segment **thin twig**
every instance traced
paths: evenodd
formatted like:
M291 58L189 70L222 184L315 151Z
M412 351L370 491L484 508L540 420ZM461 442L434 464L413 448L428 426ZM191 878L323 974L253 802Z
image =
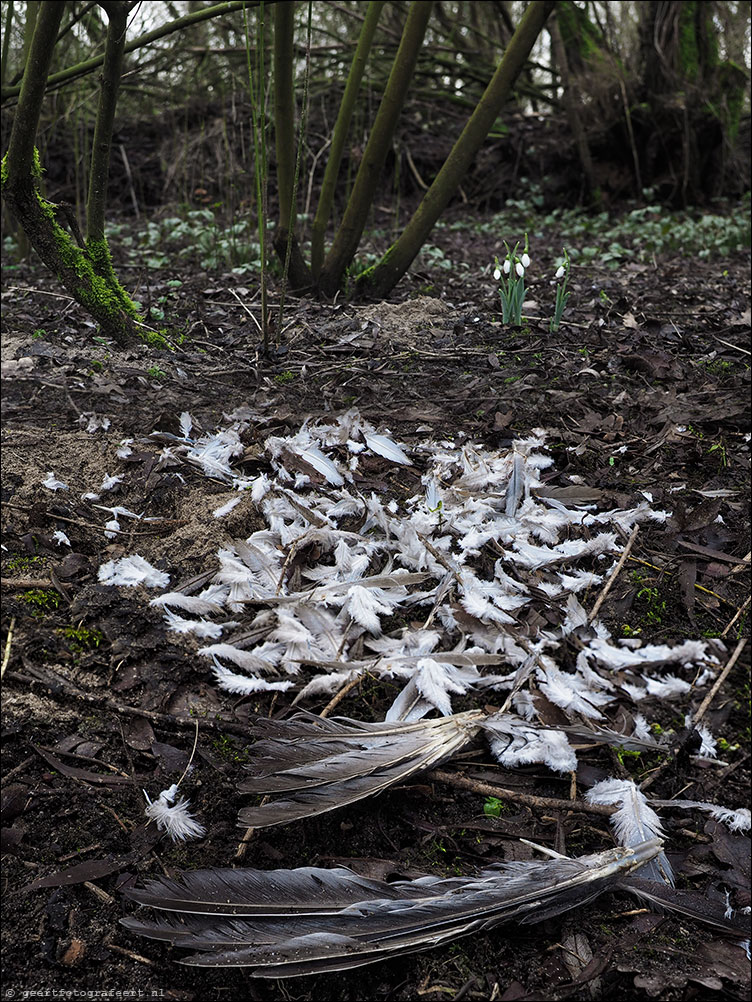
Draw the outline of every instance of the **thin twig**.
M344 699L346 695L362 681L362 675L358 674L357 676L349 681L341 688L324 708L318 716L322 718L327 717L336 706Z
M725 667L716 680L711 689L692 718L693 727L697 725L704 715L722 684L740 656L747 642L747 638L743 638L738 642Z
M746 600L726 626L722 632L721 637L727 636L729 632L738 619L742 616L744 612L750 605L750 596L747 596Z
M16 620L16 616L12 616L10 622L4 650L3 660L0 669L0 678L4 677L5 673L10 657L13 633Z
M31 579L33 578L9 578L3 577L0 582L1 587L10 590L22 590L38 588L50 588L52 584L51 580L47 578Z
M428 779L445 783L483 795L509 800L529 806L569 812L576 810L608 817L615 813L616 808L608 806L533 795L495 786L481 781L474 780L460 773L452 773L441 770L432 770L426 774Z
M628 557L639 530L639 525L635 525L633 530L618 562L601 592L592 609L588 617L588 621L592 622L595 618L599 610Z

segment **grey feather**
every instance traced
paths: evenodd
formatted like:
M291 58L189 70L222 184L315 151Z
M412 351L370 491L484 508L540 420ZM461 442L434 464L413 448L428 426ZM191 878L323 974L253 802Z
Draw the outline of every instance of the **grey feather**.
M462 714L407 723L397 722L364 723L347 719L323 720L301 713L286 721L258 721L254 729L272 736L253 745L254 759L250 767L255 774L238 784L240 792L260 794L287 793L286 799L241 810L238 821L244 826L266 827L324 813L383 791L420 771L429 769L455 754L474 738L484 714L479 710Z
M429 876L412 881L383 882L365 879L344 868L329 870L310 868L264 872L252 870L201 870L183 874L176 880L161 878L125 892L131 900L177 914L173 917L154 919L126 918L121 922L132 932L200 951L183 962L198 966L245 966L256 977L287 977L356 967L399 954L421 951L514 920L520 923L540 921L587 902L654 858L661 850L661 840L651 840L631 848L618 848L580 858L497 864L474 876L445 879Z

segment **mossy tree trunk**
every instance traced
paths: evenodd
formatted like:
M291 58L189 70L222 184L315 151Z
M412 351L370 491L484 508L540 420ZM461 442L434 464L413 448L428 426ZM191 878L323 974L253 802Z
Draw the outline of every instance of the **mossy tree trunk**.
M35 145L35 140L54 48L65 6L61 3L42 3L29 50L7 154L3 162L2 193L8 207L23 229L35 250L72 296L120 346L134 340L137 310L114 275L104 234L104 216L110 141L122 61L126 19L131 3L102 3L109 17L102 86L92 163L91 187L87 204L87 238L83 248L58 224L58 207L44 199L38 189L42 168Z
M386 296L403 276L418 253L435 223L453 195L509 96L515 81L522 70L533 46L554 6L552 0L533 0L526 9L495 73L487 88L444 164L400 237L377 264L358 277L358 290L363 294L378 298Z

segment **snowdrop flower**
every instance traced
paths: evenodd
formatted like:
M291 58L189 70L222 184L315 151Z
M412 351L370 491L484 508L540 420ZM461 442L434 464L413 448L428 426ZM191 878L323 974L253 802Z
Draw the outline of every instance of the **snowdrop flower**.
M145 815L156 823L159 830L168 832L173 840L204 837L206 831L205 827L195 820L190 813L187 801L182 797L176 800L178 788L178 784L174 784L169 788L161 792L157 800L152 802L145 790L144 792L148 805L145 809Z
M525 267L524 269L523 263L518 261L515 267L516 273L520 278L524 277L525 271Z
M531 264L531 260L526 252L524 252L520 260L523 268L527 269Z
M502 272L501 271L499 267L497 266L494 271L493 273L493 277L495 281L498 281L501 277Z
M562 264L557 270L555 274L555 279L560 279L564 276L565 272L565 268Z
M505 275L509 275L511 270L511 264L510 259L506 258L503 264L503 270Z

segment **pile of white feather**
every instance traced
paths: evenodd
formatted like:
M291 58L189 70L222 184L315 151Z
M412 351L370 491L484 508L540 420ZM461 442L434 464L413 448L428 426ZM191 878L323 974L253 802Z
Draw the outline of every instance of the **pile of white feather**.
M245 502L262 512L266 527L243 539L228 538L206 587L162 592L150 605L162 609L167 630L210 642L199 649L221 689L234 695L289 690L294 704L333 695L365 673L394 681L396 696L383 721L371 723L299 712L288 718L256 721L251 775L238 785L242 793L272 795L239 813L241 824L260 827L293 822L367 798L454 755L480 737L505 768L538 762L560 773L577 769L576 748L606 743L640 751L662 749L640 707L656 699L680 700L687 724L692 724L688 699L718 676L723 645L689 640L673 646L614 639L604 625L587 615L629 533L638 522L667 520L667 512L652 510L648 495L629 510L598 511L591 492L542 490L541 473L553 464L540 429L500 453L463 441L426 441L406 449L351 410L331 423L306 422L295 435L266 438L267 469L251 478L236 469L250 412L242 410L216 435L193 436L191 417L183 413L180 436L157 433L163 464L185 463L237 490L237 496L213 511L219 520ZM370 883L345 870L200 871L126 892L135 900L179 915L178 919L125 919L131 931L199 950L187 963L248 967L253 976L291 976L346 968L429 947L513 918L527 922L555 914L617 886L740 935L743 924L682 899L663 849L661 820L633 781L607 778L588 791L590 803L613 806L614 835L626 848L580 859L516 864L455 881L428 877L396 886ZM167 589L168 578L137 554L101 566L102 583ZM204 831L177 797L178 782L146 810L174 838L200 837ZM363 458L374 455L410 471L407 490L379 494L364 489ZM706 811L736 831L750 828L750 811L682 800L676 806ZM611 719L619 702L633 705L631 733L614 728ZM545 702L563 710L567 725L545 724ZM700 755L715 757L715 739L702 727ZM453 699L477 696L478 708L454 712ZM485 711L491 692L502 705L495 714ZM624 876L637 867L641 881Z
M253 414L241 408L217 434L193 436L190 415L181 415L181 436L157 433L151 438L162 444L161 462L188 464L236 489L239 495L213 512L219 520L248 498L263 515L267 526L244 539L230 539L218 550L215 574L199 594L166 590L150 603L163 609L167 630L211 641L199 649L222 691L242 695L266 691L290 691L295 703L331 695L365 673L394 681L398 693L385 718L397 733L403 727L401 759L404 767L438 758L416 748L416 723L434 710L446 718L443 730L427 719L424 733L456 750L482 730L494 755L505 767L538 762L563 773L577 768L571 734L639 750L660 748L639 705L654 698L685 701L717 676L722 645L690 640L673 646L614 639L602 623L590 620L582 601L592 605L631 529L640 522L667 520L669 513L651 508L648 495L631 509L598 511L590 492L544 490L540 474L553 464L540 429L500 453L464 441L422 441L410 449L377 430L352 409L330 423L306 421L295 435L267 437L264 446L269 468L250 479L233 465L244 452L242 436ZM398 497L360 490L362 457L375 455L398 467L414 466L409 482L421 486ZM100 567L101 582L166 587L165 579L136 554ZM502 694L503 712L481 722L477 710L453 715L453 698L473 694L485 705L492 690ZM535 702L541 697L565 711L571 727L542 725ZM634 705L632 733L611 730L608 714L622 700ZM333 759L323 756L328 805L295 816L338 806L331 786ZM715 756L715 739L703 728L703 757ZM290 566L302 554L305 558L291 588ZM349 762L348 783L356 779L350 752L337 752ZM295 724L283 740L296 741ZM389 765L397 779L408 773ZM739 826L749 819L732 812Z

